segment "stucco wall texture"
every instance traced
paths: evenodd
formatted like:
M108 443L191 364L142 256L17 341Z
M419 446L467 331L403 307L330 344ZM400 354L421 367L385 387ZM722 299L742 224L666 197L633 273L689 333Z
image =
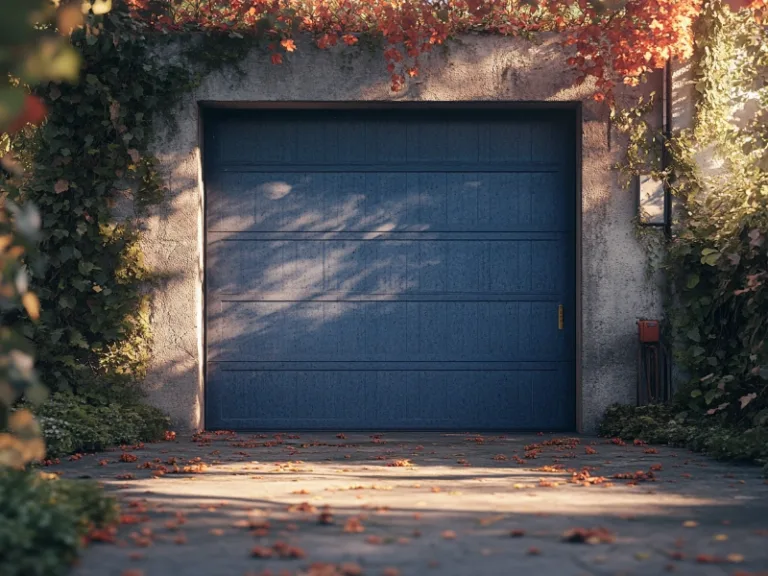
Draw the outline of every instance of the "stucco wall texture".
M164 201L143 222L143 247L148 266L164 278L154 292L151 320L154 335L152 363L145 384L150 402L169 413L177 430L204 428L203 303L203 188L201 178L199 102L327 101L583 101L581 190L582 198L582 348L578 408L583 431L593 432L604 409L613 402L634 402L636 384L636 318L660 316L661 300L656 278L647 276L645 251L636 239L632 221L636 211L634 194L621 188L612 167L622 156L621 142L610 128L608 106L592 101L590 84L574 87L575 73L566 65L563 50L555 37L543 37L536 41L469 35L424 58L419 76L403 92L393 93L381 54L345 49L330 52L317 50L307 43L299 43L299 51L282 66L272 66L264 52L255 51L242 63L244 78L224 71L207 77L200 88L185 99L175 113L177 128L159 135L153 147L169 190Z

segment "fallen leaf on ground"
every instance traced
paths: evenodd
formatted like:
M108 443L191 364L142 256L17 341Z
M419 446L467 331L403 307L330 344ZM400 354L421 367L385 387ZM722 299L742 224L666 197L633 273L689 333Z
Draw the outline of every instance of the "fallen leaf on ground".
M343 531L349 533L360 533L365 531L365 529L359 518L355 517L351 517L346 521Z
M251 556L258 558L269 558L273 556L273 549L263 546L254 546L251 550Z
M615 541L615 535L606 529L598 527L593 529L577 528L571 529L565 532L562 537L563 541L573 543L583 543L590 544L611 543Z
M325 505L322 510L318 517L318 524L325 525L329 525L334 523L334 518L332 514L328 505Z
M727 561L723 558L718 556L707 554L699 554L696 558L696 563L711 564L719 564Z

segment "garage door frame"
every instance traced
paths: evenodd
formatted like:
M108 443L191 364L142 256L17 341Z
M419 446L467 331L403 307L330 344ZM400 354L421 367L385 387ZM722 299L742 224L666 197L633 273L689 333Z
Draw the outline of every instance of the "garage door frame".
M203 414L203 425L208 430L207 417L209 389L207 381L208 364L207 317L207 248L208 244L206 178L205 127L213 112L231 110L362 110L481 111L496 110L508 112L523 111L571 111L574 124L575 144L573 164L575 171L573 176L575 200L574 229L575 254L574 289L575 356L574 369L576 432L583 432L582 385L582 350L583 344L582 321L582 125L582 102L508 102L504 101L468 102L435 102L341 101L333 102L301 101L281 102L277 101L241 102L198 101L198 142L200 150L201 191L202 197L202 355L202 378L204 405Z

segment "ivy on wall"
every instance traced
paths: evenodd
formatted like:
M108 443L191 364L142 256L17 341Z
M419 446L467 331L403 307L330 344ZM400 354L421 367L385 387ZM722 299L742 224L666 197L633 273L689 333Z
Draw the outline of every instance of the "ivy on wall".
M564 46L574 52L566 62L579 72L578 84L589 78L595 83L595 99L612 101L616 84L637 85L649 71L662 68L669 58L689 58L693 52L693 24L699 13L702 0L521 0L145 0L127 0L133 14L164 33L188 30L224 31L239 37L257 35L262 38L274 64L280 64L297 49L293 38L298 32L313 36L317 48L325 49L338 45L355 46L364 38L375 38L384 45L383 57L395 91L402 89L409 78L419 75L419 57L458 35L466 33L487 33L505 36L518 36L551 30L561 33ZM745 4L761 9L766 0L744 0Z
M693 134L671 147L679 169L678 197L685 208L680 211L679 232L669 248L667 269L674 305L669 309L678 344L678 357L696 379L688 386L689 407L715 418L737 422L745 426L768 425L768 245L768 47L765 43L768 26L744 13L735 13L716 0L708 2L699 24L702 29L696 87L700 97ZM713 167L699 171L701 165Z
M81 81L74 85L50 82L35 91L48 110L48 121L39 128L30 128L12 141L13 153L25 166L24 176L6 182L10 198L36 205L42 214L40 250L46 257L45 266L32 269L32 284L41 302L40 322L25 326L25 332L35 343L41 380L54 389L69 389L103 398L105 387L125 391L125 384L141 379L146 371L151 339L148 322L149 302L142 285L150 279L139 246L139 231L131 221L116 223L111 214L119 196L130 195L139 211L162 198L163 184L157 173L155 161L148 148L158 119L157 111L169 111L177 100L199 82L207 67L235 62L247 52L248 46L211 48L202 37L188 44L206 56L197 66L189 65L193 51L180 53L175 63L165 58L163 40L149 25L117 7L105 16L88 15L83 26L72 33L71 42L82 58Z
M768 231L768 47L765 43L768 26L751 12L731 10L727 1L707 0L697 23L696 105L695 126L667 140L650 126L644 117L653 102L640 102L636 108L614 113L616 125L629 136L628 154L620 169L627 176L646 173L667 183L677 203L673 236L667 241L651 234L649 244L658 258L666 279L666 306L676 361L689 378L678 397L680 413L703 417L711 425L735 425L745 430L768 425ZM661 166L661 152L665 146L670 160L667 166Z

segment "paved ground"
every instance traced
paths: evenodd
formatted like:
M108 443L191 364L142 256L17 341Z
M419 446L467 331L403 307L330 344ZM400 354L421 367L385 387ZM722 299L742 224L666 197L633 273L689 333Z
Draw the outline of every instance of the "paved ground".
M311 575L437 575L460 576L511 575L650 575L670 572L689 575L768 575L768 486L756 468L725 465L682 450L618 444L585 437L392 433L373 436L366 434L237 435L224 433L94 455L52 467L67 477L93 477L118 494L123 507L122 524L113 544L92 544L74 576L178 576Z

